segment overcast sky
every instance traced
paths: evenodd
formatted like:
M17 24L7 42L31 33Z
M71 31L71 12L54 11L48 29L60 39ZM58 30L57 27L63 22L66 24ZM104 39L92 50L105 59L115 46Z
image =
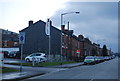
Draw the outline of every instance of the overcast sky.
M113 52L117 52L118 50L118 5L117 0L113 2L113 0L106 0L108 2L104 2L105 0L100 2L98 2L95 0L94 0L87 2L87 0L83 2L82 1L82 0L68 1L70 0L1 0L0 3L0 12L3 12L1 13L0 14L0 28L5 29L7 29L11 31L17 32L22 29L28 26L28 22L29 20L33 20L35 22L39 20L47 21L45 20L49 17L52 21L54 27L60 28L60 14L68 12L80 11L80 14L70 14L64 15L63 20L65 25L69 20L70 24L70 29L73 30L74 30L74 34L77 35L81 34L85 37L88 37L92 42L99 43L101 44L101 48L105 43L107 45L109 49L111 48ZM67 25L66 24L66 29L67 27Z

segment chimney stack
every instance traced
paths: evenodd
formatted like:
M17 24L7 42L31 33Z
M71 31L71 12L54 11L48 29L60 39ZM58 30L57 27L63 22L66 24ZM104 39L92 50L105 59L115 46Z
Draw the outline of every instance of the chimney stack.
M47 19L47 22L50 22L50 26L52 26L52 21L49 19Z
M52 21L50 21L50 26L52 26Z
M65 25L62 25L61 28L62 31L66 30L65 29Z
M31 19L29 22L29 26L33 25L33 21Z
M84 36L82 35L78 35L79 38L84 39Z

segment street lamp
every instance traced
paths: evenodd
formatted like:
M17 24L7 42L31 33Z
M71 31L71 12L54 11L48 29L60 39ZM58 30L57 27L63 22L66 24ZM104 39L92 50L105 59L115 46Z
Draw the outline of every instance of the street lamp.
M63 24L63 15L70 14L74 14L72 13L79 14L81 12L68 12L66 13L62 13L61 16L61 27Z
M68 12L66 13L62 13L61 16L61 28L63 25L63 15L70 14L74 14L72 13L79 14L81 12ZM61 29L61 63L62 61L62 27Z

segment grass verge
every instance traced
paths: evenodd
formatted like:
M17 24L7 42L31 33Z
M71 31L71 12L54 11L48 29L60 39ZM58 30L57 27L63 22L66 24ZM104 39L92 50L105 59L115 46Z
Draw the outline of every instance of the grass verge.
M4 73L13 72L19 71L16 69L6 67L2 67L2 71L0 72Z
M36 63L35 66L41 67L54 66L64 64L77 63L74 61L67 61L63 62L46 62L40 63ZM28 62L29 63L22 63L23 66L32 66L32 63ZM19 63L4 63L6 64L19 65L21 64Z

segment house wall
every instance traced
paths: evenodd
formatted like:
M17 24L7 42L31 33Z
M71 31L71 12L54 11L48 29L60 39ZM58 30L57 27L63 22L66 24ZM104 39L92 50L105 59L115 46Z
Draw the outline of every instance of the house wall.
M45 33L45 22L41 21L39 21L35 23L22 30L21 31L21 32L25 32L25 44L23 46L23 53L26 55L24 56L31 54L29 53L38 52L42 52L48 54L49 44L49 38ZM60 49L61 45L60 41L61 43L60 38L61 40L61 35L60 31L55 28L52 26L51 27L51 54L60 54Z

